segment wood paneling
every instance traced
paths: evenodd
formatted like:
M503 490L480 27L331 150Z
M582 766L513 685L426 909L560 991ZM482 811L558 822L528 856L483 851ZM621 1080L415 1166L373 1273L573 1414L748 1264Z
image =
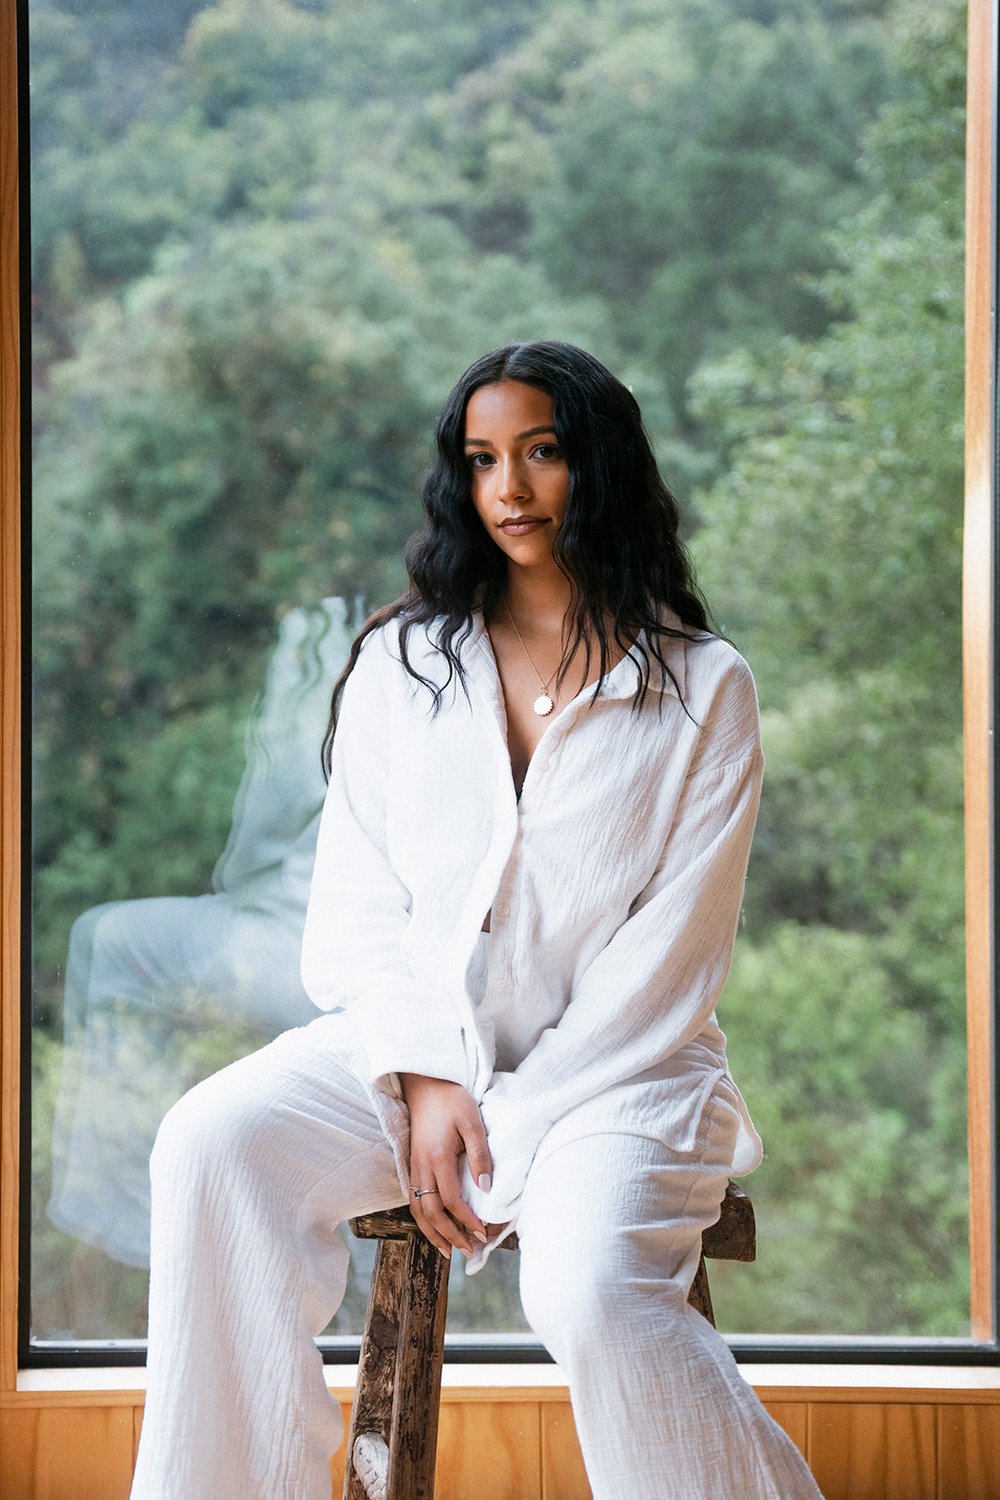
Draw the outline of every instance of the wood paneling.
M827 1500L1000 1500L1000 1390L950 1390L884 1394L868 1389L856 1400L848 1387L816 1394L803 1387L796 1398L767 1401L767 1408L806 1455ZM566 1390L497 1387L493 1394L485 1387L446 1395L442 1405L436 1500L591 1500ZM68 1398L42 1406L10 1398L0 1413L0 1495L9 1500L126 1500L142 1406L75 1404ZM341 1500L345 1446L331 1460L331 1500ZM346 1398L340 1403L346 1431L350 1407Z
M584 1467L571 1409L568 1403L550 1403L542 1409L541 1444L543 1487L543 1500L590 1500L591 1493Z
M133 1468L133 1412L127 1408L59 1408L37 1409L23 1407L0 1411L0 1491L6 1500L127 1500Z
M792 1439L803 1455L807 1457L808 1417L808 1405L804 1402L765 1402L766 1409L771 1416Z
M526 1401L489 1403L442 1402L435 1484L435 1500L512 1500L542 1500L539 1403Z
M830 1403L810 1407L807 1458L826 1500L937 1500L937 1464L936 1407L926 1404Z
M331 1500L341 1500L343 1489L346 1457L347 1435L350 1425L351 1403L342 1401L340 1407L345 1437L340 1447L331 1459Z
M1000 1493L1000 1406L941 1407L938 1413L938 1477L937 1500L996 1500Z

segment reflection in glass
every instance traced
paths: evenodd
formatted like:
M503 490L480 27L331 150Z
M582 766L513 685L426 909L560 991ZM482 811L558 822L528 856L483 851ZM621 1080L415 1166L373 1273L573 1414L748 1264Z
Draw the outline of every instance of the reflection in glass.
M47 1213L56 1227L127 1265L149 1266L149 1156L157 1128L168 1107L200 1078L250 1046L316 1017L299 978L299 950L324 787L317 751L329 710L330 686L345 662L349 640L344 602L331 599L312 610L297 609L285 616L260 701L247 733L246 760L227 844L214 869L212 894L189 897L157 897L101 904L82 914L72 926L66 970L62 1071L53 1132L52 1196Z

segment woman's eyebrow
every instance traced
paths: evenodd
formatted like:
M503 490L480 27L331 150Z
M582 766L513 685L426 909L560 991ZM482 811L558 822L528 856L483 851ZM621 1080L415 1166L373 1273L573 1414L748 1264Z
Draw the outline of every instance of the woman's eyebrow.
M557 436L553 426L540 426L525 430L515 435L515 441L520 441L532 436L548 433ZM486 446L493 446L490 440L468 436L464 440L465 445Z

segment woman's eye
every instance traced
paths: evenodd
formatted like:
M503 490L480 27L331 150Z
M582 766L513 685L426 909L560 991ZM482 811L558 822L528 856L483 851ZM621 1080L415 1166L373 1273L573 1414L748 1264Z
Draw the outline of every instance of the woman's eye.
M492 456L484 452L481 452L470 455L468 460L471 467L476 468L487 468L492 462Z
M533 450L534 456L545 459L557 458L561 456L559 448L553 444L540 444Z

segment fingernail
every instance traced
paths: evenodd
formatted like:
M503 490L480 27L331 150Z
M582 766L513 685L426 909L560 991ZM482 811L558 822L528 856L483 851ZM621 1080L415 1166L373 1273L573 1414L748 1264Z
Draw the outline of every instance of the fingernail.
M477 1180L477 1184L480 1190L484 1192L490 1192L492 1185L492 1178L490 1173L482 1173Z
M451 1255L451 1246L441 1249L440 1253L442 1254L445 1259L450 1261Z
M477 1230L473 1232L476 1239L481 1243L485 1245L488 1241L487 1236L484 1232Z

